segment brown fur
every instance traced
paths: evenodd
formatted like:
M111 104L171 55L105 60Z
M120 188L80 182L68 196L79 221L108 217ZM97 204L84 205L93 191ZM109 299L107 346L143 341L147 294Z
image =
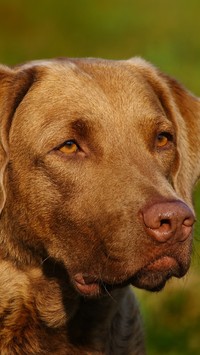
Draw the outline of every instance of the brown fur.
M187 271L190 261L192 235L183 242L157 243L147 234L139 213L144 207L157 201L183 200L192 210L192 190L200 174L200 101L189 93L176 82L139 58L127 61L112 61L88 59L82 60L70 60L64 59L29 63L12 69L0 66L0 109L1 131L0 162L1 178L0 287L0 353L4 355L24 354L91 355L124 355L145 353L143 335L137 303L128 284L152 290L163 287L168 277L165 270L151 270L152 262L168 255L182 265L182 271L173 275L180 277ZM159 151L155 149L155 137L158 132L168 129L173 130L174 144L168 149ZM77 154L67 157L58 150L65 141L73 139L82 147ZM89 278L83 288L77 279L81 275Z

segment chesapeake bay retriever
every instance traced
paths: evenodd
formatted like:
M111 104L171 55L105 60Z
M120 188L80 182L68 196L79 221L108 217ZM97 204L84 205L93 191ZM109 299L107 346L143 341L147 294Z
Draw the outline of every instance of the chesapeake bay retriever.
M44 354L71 355L116 355L145 354L142 328L137 304L129 284L152 291L161 290L170 277L182 277L188 270L192 245L192 229L195 218L192 203L192 190L200 174L200 100L193 96L174 80L163 74L142 59L137 58L126 61L111 61L95 59L61 59L46 61L37 61L13 68L0 66L0 109L1 131L0 160L1 171L0 266L0 355L40 355Z

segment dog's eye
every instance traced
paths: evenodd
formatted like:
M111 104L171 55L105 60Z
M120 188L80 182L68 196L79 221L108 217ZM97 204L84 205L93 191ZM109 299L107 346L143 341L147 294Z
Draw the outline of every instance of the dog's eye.
M173 137L170 133L166 132L163 132L159 133L156 137L156 148L163 148L167 147L168 144L173 141Z
M71 140L67 141L59 148L59 152L60 151L65 154L68 155L75 153L79 150L79 148L77 144L76 145L75 141Z

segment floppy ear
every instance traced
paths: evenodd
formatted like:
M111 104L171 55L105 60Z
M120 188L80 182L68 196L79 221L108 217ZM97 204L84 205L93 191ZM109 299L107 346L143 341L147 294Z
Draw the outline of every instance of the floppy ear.
M9 133L12 122L13 117L17 108L32 85L35 79L35 68L31 68L23 69L23 67L16 69L11 69L5 66L0 66L0 214L4 206L6 199L6 194L4 180L4 174L9 158Z
M173 122L176 129L177 150L178 152L177 157L176 166L172 174L172 182L177 193L181 197L192 204L192 192L194 187L200 176L200 98L198 98L193 95L174 79L163 73L146 61L138 57L129 60L128 62L135 66L145 78L156 94L169 119Z
M192 192L195 185L200 176L200 99L196 97L189 92L179 83L174 79L162 73L149 63L140 58L134 58L136 59L129 61L136 66L145 77L147 81L151 86L156 94L167 115L174 124L176 129L177 153L176 167L172 173L172 181L174 188L178 195L192 205Z
M154 68L154 73L150 75L148 74L149 80L155 91L167 115L172 121L176 129L177 157L176 162L176 166L172 174L172 182L175 190L179 196L192 205L192 194L194 187L200 176L200 98L196 97L188 91L178 82L174 79L160 72ZM152 85L152 77L153 79L154 85Z
M162 73L153 66L140 58L136 58L130 62L135 63L137 67L145 77L153 89L157 96L169 119L173 122L176 129L177 151L177 157L172 174L172 181L174 188L178 195L192 205L192 192L195 185L200 176L200 99L196 97L186 90L182 85L172 78Z
M165 79L166 80L172 96L172 100L174 103L172 108L173 112L175 125L177 126L177 148L179 157L178 158L178 165L173 177L174 189L185 199L191 202L192 192L196 183L200 177L200 99L194 96L189 92L175 80L166 76Z

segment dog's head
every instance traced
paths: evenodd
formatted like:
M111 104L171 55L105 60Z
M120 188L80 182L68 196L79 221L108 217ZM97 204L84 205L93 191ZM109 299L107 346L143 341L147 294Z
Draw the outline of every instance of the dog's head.
M95 295L105 288L122 285L130 282L139 287L154 290L161 289L170 276L183 276L189 267L192 238L192 227L194 220L192 201L192 191L200 173L200 101L189 93L172 79L164 75L143 60L137 58L129 61L79 60L56 60L32 63L12 69L0 67L1 173L1 205L3 226L15 245L22 245L25 254L29 250L30 262L39 258L40 262L47 255L64 265L72 282L79 291L86 295Z

